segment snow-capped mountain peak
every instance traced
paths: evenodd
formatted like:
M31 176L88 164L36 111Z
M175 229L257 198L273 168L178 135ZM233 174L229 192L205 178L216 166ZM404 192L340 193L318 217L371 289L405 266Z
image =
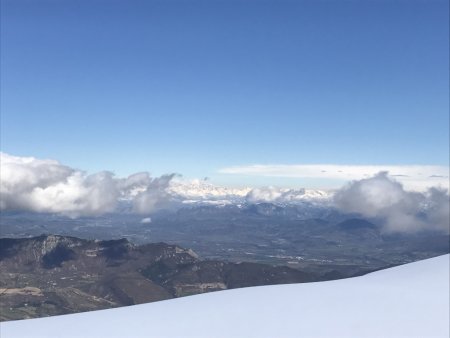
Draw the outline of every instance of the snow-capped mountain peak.
M239 188L225 187L212 184L205 180L172 180L166 191L175 198L181 200L185 203L226 204L255 203L259 203L264 202L271 203L292 204L306 202L323 202L327 200L332 196L332 192L322 190L304 189L294 189L271 187L253 188L247 187Z

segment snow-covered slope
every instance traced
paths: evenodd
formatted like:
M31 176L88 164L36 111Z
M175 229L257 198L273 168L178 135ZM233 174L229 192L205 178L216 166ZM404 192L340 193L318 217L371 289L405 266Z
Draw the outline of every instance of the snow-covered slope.
M1 337L157 337L225 337L229 338L244 337L393 337L449 337L449 254L434 258L373 273L365 276L337 281L304 284L258 287L225 291L130 307L56 317L1 323Z

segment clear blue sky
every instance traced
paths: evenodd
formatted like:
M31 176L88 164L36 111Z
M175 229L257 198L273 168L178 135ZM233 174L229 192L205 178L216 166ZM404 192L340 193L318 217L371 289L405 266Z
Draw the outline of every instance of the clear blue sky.
M121 175L143 170L159 174L175 171L190 176L212 176L220 168L233 165L290 163L383 164L448 164L449 110L449 32L448 1L282 1L217 1L53 0L2 0L1 97L1 149L7 153L56 159L66 164L91 171L109 169Z

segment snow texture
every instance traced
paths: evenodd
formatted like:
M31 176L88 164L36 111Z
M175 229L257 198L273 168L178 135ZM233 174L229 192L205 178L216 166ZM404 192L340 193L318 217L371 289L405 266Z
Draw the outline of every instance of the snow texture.
M272 337L449 337L449 254L434 258L372 273L365 276L335 281L301 284L255 287L218 292L147 304L94 312L1 323L1 338L24 337L186 337L207 338Z

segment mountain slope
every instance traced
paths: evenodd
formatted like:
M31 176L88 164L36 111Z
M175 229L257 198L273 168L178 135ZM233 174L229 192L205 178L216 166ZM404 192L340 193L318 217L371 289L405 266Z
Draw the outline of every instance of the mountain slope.
M257 287L226 291L123 308L48 318L1 323L2 338L25 337L165 337L234 337L285 337L449 337L449 254L430 259L372 273L365 276L336 281L302 284Z
M191 250L187 250L175 245L156 243L136 245L125 239L101 241L87 240L67 236L43 235L38 237L15 239L0 238L0 299L1 303L0 320L23 319L78 312L144 303L206 292L249 286L307 282L321 280L322 276L285 267L253 263L234 263L222 261L202 260Z

